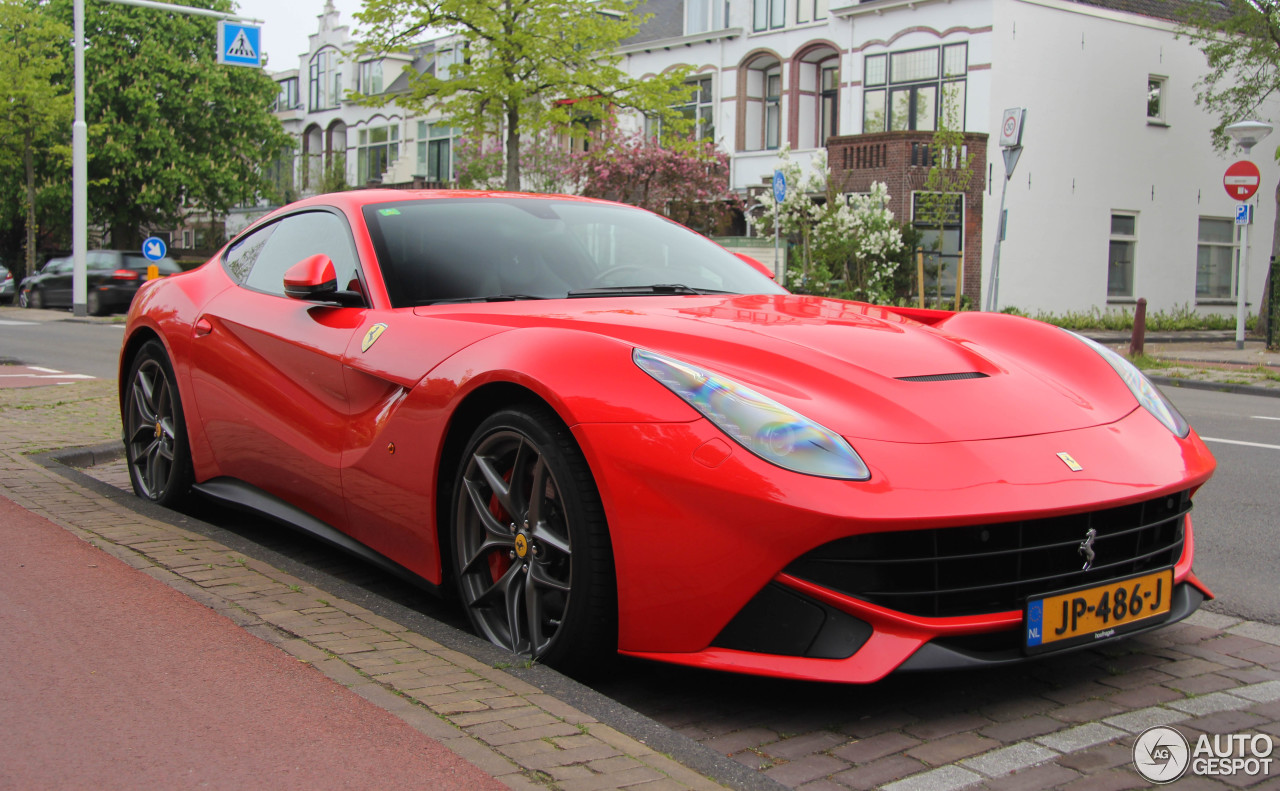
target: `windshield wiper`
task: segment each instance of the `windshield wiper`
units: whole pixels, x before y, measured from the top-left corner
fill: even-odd
[[[499,294],[487,296],[453,298],[433,300],[428,300],[418,303],[419,306],[442,304],[481,303],[494,302],[547,299],[547,297],[523,294]]]
[[[572,290],[567,293],[568,298],[618,296],[673,295],[671,294],[689,295],[728,294],[733,292],[695,288],[681,284],[655,284],[645,285],[592,288]]]

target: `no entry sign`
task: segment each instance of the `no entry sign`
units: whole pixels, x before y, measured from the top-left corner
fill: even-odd
[[[1225,172],[1223,183],[1228,195],[1234,200],[1243,201],[1249,200],[1257,192],[1260,182],[1260,172],[1256,165],[1248,161],[1239,161],[1230,165]]]

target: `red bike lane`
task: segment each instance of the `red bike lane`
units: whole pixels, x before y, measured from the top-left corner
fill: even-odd
[[[88,544],[58,526],[0,496],[0,698],[0,789],[270,788],[275,789],[498,789],[506,787],[440,744],[293,657],[247,633],[222,616]]]

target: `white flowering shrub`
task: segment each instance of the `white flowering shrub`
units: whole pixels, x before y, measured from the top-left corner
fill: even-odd
[[[893,277],[897,265],[892,257],[903,248],[902,234],[888,207],[889,196],[886,185],[876,182],[868,195],[855,195],[848,199],[836,192],[830,178],[825,150],[814,155],[808,175],[791,158],[789,149],[785,147],[779,153],[780,166],[788,184],[785,198],[781,203],[774,201],[772,192],[764,199],[761,210],[751,221],[761,236],[772,238],[779,232],[788,237],[798,237],[801,251],[800,270],[787,270],[787,286],[793,290],[808,293],[836,293],[876,303],[893,302]],[[816,202],[815,196],[825,196],[825,203]]]

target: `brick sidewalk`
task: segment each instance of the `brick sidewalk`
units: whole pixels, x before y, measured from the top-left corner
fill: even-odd
[[[67,386],[5,391],[0,406],[0,494],[58,524],[143,573],[164,582],[228,618],[252,634],[284,650],[405,721],[512,788],[609,789],[719,789],[723,786],[514,676],[415,633],[398,624],[199,535],[143,515],[37,464],[27,454],[114,441],[119,435],[114,383],[97,380]]]

